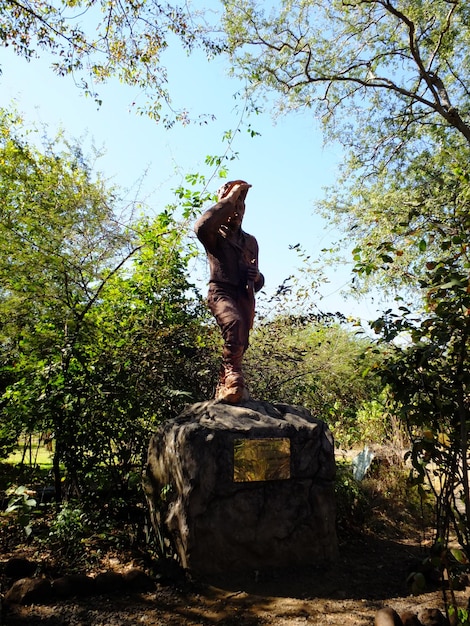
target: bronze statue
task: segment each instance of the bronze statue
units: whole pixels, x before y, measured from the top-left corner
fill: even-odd
[[[216,398],[232,403],[236,403],[249,397],[242,371],[242,360],[249,343],[249,333],[253,325],[255,309],[255,294],[264,286],[264,278],[258,268],[258,245],[256,239],[242,230],[241,226],[245,211],[245,199],[251,185],[241,180],[227,182],[218,190],[218,202],[202,214],[195,224],[195,233],[205,248],[209,262],[210,272],[208,299],[208,305],[221,330],[224,343],[219,382],[216,392]]]

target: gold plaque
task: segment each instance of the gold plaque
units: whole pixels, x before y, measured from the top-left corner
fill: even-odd
[[[264,481],[277,480],[284,480],[290,478],[290,439],[286,438],[265,438],[261,439],[238,439],[234,441],[234,482]]]

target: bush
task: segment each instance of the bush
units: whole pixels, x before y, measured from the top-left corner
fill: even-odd
[[[373,461],[364,479],[360,481],[354,479],[350,461],[337,461],[336,494],[337,518],[338,533],[344,536],[357,531],[366,531],[394,536],[412,536],[417,532],[417,521],[423,530],[432,526],[432,506],[420,489],[410,484],[409,470],[394,451],[384,450]]]

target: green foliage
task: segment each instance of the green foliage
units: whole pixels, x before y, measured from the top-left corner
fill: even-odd
[[[83,550],[82,543],[87,533],[87,529],[86,516],[78,504],[71,501],[61,507],[55,518],[51,523],[49,527],[49,542],[53,545],[56,550],[60,550],[64,556],[73,558],[78,556]]]
[[[350,184],[344,186],[340,185],[324,204],[325,211],[336,216],[338,222],[348,223],[349,236],[356,244],[352,251],[356,285],[373,282],[382,284],[386,288],[407,288],[412,294],[423,275],[432,270],[440,271],[441,285],[448,281],[444,274],[451,268],[446,266],[451,253],[455,255],[454,269],[465,267],[468,220],[467,211],[469,192],[468,176],[463,173],[470,154],[468,145],[461,138],[449,136],[443,138],[439,129],[434,133],[428,129],[429,142],[435,142],[400,170],[384,171],[366,184],[361,180],[362,172],[350,173]]]
[[[324,121],[331,137],[350,148],[356,164],[355,168],[378,173],[399,158],[412,158],[425,142],[426,128],[435,124],[455,129],[469,140],[467,87],[470,67],[467,43],[469,32],[468,10],[465,3],[457,2],[450,5],[444,0],[413,0],[399,5],[379,0],[342,2],[338,0],[308,0],[304,2],[285,0],[270,8],[255,0],[236,2],[229,0],[224,3],[225,12],[223,22],[234,71],[248,79],[251,92],[257,97],[274,91],[279,95],[276,104],[283,111],[309,109]]]
[[[376,444],[389,445],[398,450],[405,450],[408,446],[408,435],[399,415],[395,413],[394,401],[390,397],[389,389],[386,387],[380,391],[378,396],[363,403],[357,412],[356,417],[357,430],[359,434],[358,440],[364,443],[371,442]],[[377,373],[374,369],[375,373],[376,384],[378,384],[377,377]]]
[[[14,451],[17,446],[18,439],[20,431],[15,429],[11,423],[7,423],[3,424],[0,424],[0,459],[5,459]]]
[[[95,177],[77,147],[50,142],[43,153],[29,143],[19,132],[20,121],[4,112],[0,148],[4,202],[0,216],[1,282],[0,307],[4,323],[0,331],[2,397],[1,412],[5,433],[54,433],[54,480],[57,495],[82,496],[99,488],[118,491],[124,497],[136,489],[134,478],[144,461],[149,434],[156,423],[180,411],[185,401],[205,398],[207,367],[212,357],[206,346],[205,311],[200,298],[187,278],[187,265],[194,252],[185,245],[186,226],[175,219],[176,207],[165,209],[153,219],[143,219],[126,226],[114,216],[120,212],[118,190],[107,190],[99,177]]]
[[[330,318],[302,317],[287,316],[265,321],[255,328],[250,338],[251,346],[245,357],[245,371],[250,384],[250,391],[255,397],[268,398],[272,401],[286,402],[307,407],[313,415],[326,421],[332,429],[339,445],[347,445],[361,439],[356,426],[356,414],[363,404],[377,398],[379,391],[378,381],[371,370],[366,350],[370,345],[370,341],[359,337]]]
[[[449,609],[449,616],[457,626],[470,626],[470,614],[469,610],[462,607],[457,607],[451,606]]]
[[[7,506],[4,513],[5,516],[9,516],[14,515],[16,523],[22,527],[27,537],[31,535],[32,530],[31,523],[31,511],[35,508],[37,503],[29,489],[23,485],[17,487],[13,486],[6,490],[6,494],[9,498]]]
[[[363,525],[367,507],[367,500],[360,483],[353,478],[351,467],[350,463],[340,462],[337,463],[337,471],[335,481],[336,521],[339,534],[346,534],[357,525]]]
[[[379,443],[383,443],[387,437],[387,413],[383,404],[374,398],[373,400],[364,403],[357,413],[357,421],[358,429],[364,434],[361,438],[364,442],[373,441]]]
[[[147,114],[157,121],[161,119],[170,127],[176,120],[184,124],[190,121],[187,109],[174,110],[171,103],[171,95],[168,90],[167,70],[163,64],[164,51],[171,45],[181,45],[188,52],[200,46],[209,57],[221,50],[216,41],[211,41],[195,22],[187,7],[182,8],[176,5],[126,1],[122,3],[75,0],[71,1],[48,2],[44,0],[35,0],[26,6],[16,2],[3,2],[0,9],[0,44],[11,47],[20,55],[32,61],[43,52],[52,54],[54,71],[61,76],[73,74],[76,83],[99,104],[101,103],[97,85],[114,77],[129,85],[137,87],[148,100],[136,111]]]
[[[420,276],[420,285],[425,304],[424,312],[417,314],[402,306],[400,313],[388,312],[373,325],[389,346],[389,353],[383,364],[382,375],[392,392],[397,406],[409,431],[412,445],[410,453],[414,482],[423,491],[431,493],[435,502],[435,521],[436,543],[442,545],[442,554],[447,555],[450,538],[455,535],[467,560],[470,554],[469,518],[468,443],[468,425],[470,417],[468,404],[469,374],[470,298],[468,286],[469,259],[467,254],[468,218],[463,211],[454,213],[453,233],[441,238],[433,256],[427,258],[426,271]],[[460,567],[454,557],[449,560],[446,555],[445,566],[451,579]],[[422,246],[423,253],[428,247]]]

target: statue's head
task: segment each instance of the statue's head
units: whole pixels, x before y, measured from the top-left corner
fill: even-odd
[[[218,189],[217,194],[219,201],[226,197],[233,188],[237,185],[241,184],[248,185],[247,181],[239,180],[229,181],[225,183]],[[240,194],[239,198],[244,202],[248,191],[248,189],[244,189]]]
[[[248,190],[252,186],[242,180],[236,180],[225,183],[217,192],[219,202],[226,197],[227,197],[234,188],[243,184],[243,188],[231,199],[234,201],[234,209],[232,214],[228,218],[227,226],[232,230],[237,230],[241,227],[245,211],[245,200]]]

